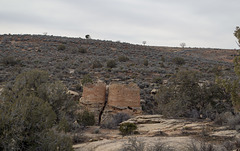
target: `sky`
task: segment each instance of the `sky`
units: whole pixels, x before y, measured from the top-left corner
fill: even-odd
[[[168,46],[179,47],[182,42],[186,43],[186,47],[220,48],[231,49],[238,49],[236,39],[233,35],[236,26],[240,26],[240,0],[0,0],[0,34],[42,34],[47,33],[47,35],[74,37],[79,37],[83,38],[88,34],[94,39],[118,41],[136,44],[141,44],[145,40],[147,45],[156,46]]]

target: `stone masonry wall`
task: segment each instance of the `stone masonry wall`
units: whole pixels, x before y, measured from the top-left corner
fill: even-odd
[[[83,88],[83,92],[82,97],[80,100],[80,105],[91,112],[93,112],[95,116],[96,122],[96,123],[101,122],[105,122],[109,120],[114,115],[118,113],[123,112],[133,116],[134,115],[138,115],[142,113],[140,102],[140,88],[135,84],[117,84],[119,83],[110,84],[108,90],[108,96],[106,96],[106,84],[104,83],[96,83],[98,84],[93,84],[84,86]]]
[[[83,93],[81,98],[80,99],[80,105],[85,109],[86,109],[91,112],[94,113],[95,117],[95,120],[97,124],[99,120],[99,116],[101,112],[105,102],[106,96],[106,84],[104,83],[98,83],[96,84],[89,84],[83,87]]]

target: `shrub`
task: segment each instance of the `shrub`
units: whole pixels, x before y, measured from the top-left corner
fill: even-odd
[[[57,49],[58,50],[65,50],[66,48],[66,46],[62,44],[58,46]]]
[[[11,56],[7,56],[7,57],[2,58],[1,63],[6,66],[8,65],[13,66],[17,64],[20,64],[20,60],[18,60]]]
[[[73,143],[76,144],[83,143],[89,140],[90,139],[86,136],[80,133],[75,133],[73,136]]]
[[[123,151],[144,151],[145,147],[145,143],[143,141],[139,140],[135,137],[130,137],[129,139],[128,137],[128,142],[126,143],[124,143],[124,145],[122,149],[120,150]]]
[[[184,65],[185,64],[185,60],[183,58],[179,57],[175,57],[173,60],[174,63],[178,65]]]
[[[112,118],[101,125],[102,128],[114,129],[117,128],[117,127],[120,123],[129,119],[130,119],[130,116],[128,114],[124,113],[117,113],[117,114],[112,117]]]
[[[162,84],[162,78],[160,77],[155,77],[152,82],[158,84]]]
[[[165,144],[166,143],[158,142],[156,143],[152,146],[150,150],[153,151],[174,151],[174,149],[173,149]]]
[[[126,56],[119,56],[118,59],[120,62],[125,62],[129,60],[130,59]]]
[[[117,65],[115,61],[116,60],[111,60],[107,61],[107,67],[111,68],[115,68]]]
[[[96,68],[102,68],[104,66],[99,62],[101,61],[95,60],[93,63],[92,67],[93,69]]]
[[[146,58],[143,63],[145,66],[148,66],[148,60]]]
[[[87,53],[87,50],[86,49],[81,47],[80,49],[79,47],[79,52],[82,53]]]
[[[238,127],[239,125],[240,127],[240,114],[239,113],[237,114],[232,116],[227,119],[227,124],[230,128],[231,129],[236,129],[237,131]]]
[[[81,81],[82,85],[85,85],[93,82],[91,77],[89,76],[91,75],[85,75]]]
[[[229,101],[229,95],[226,94],[225,91],[215,84],[211,84],[207,86],[203,84],[201,87],[199,84],[199,74],[195,72],[191,71],[181,71],[169,78],[169,85],[163,85],[159,88],[158,92],[155,97],[156,102],[154,110],[157,114],[162,114],[169,117],[185,117],[200,118],[200,114],[204,118],[209,117],[207,118],[215,119],[216,114],[228,111],[231,111],[231,104]]]
[[[136,124],[132,123],[125,123],[121,124],[119,129],[122,135],[129,135],[133,134],[133,133],[137,128]]]
[[[160,142],[155,143],[153,146],[148,147],[143,140],[138,139],[135,137],[132,137],[128,138],[128,139],[127,143],[124,143],[122,149],[119,151],[145,151],[143,150],[152,151],[173,151],[175,150],[169,147],[164,143]]]
[[[186,146],[186,151],[216,151],[221,150],[219,148],[215,147],[211,144],[208,144],[204,142],[200,142],[199,141],[200,145],[197,145],[197,143],[193,141],[192,140],[191,144],[188,144],[187,148]]]
[[[94,114],[89,112],[89,111],[86,110],[84,111],[83,112],[79,114],[78,120],[77,120],[79,124],[85,127],[86,126],[91,126],[95,124],[95,119]]]
[[[53,151],[73,151],[72,145],[72,140],[68,137],[67,136],[53,131],[49,131],[41,135],[41,137],[38,141],[38,147],[34,148],[36,147],[31,148],[30,150]]]
[[[52,129],[57,129],[67,131],[70,129],[69,124],[76,120],[74,118],[75,106],[75,102],[69,98],[66,92],[66,88],[59,82],[50,83],[49,77],[47,73],[43,71],[37,70],[32,70],[18,75],[13,84],[5,87],[1,96],[2,103],[0,105],[0,149],[9,150],[38,150],[38,148],[42,148],[39,150],[55,150],[58,148],[64,150],[72,150],[71,144],[67,143],[72,141],[71,139],[63,135],[58,134],[58,132],[52,132]],[[46,146],[42,144],[53,144],[50,146]],[[63,145],[62,141],[66,142]]]

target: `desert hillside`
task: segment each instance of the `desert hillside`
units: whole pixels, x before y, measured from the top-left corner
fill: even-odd
[[[157,89],[161,83],[169,79],[169,77],[180,70],[192,70],[199,71],[203,76],[201,77],[203,81],[209,80],[214,81],[215,75],[220,73],[224,77],[231,77],[233,73],[233,59],[236,54],[236,50],[217,49],[205,48],[195,48],[159,47],[136,45],[126,43],[78,38],[72,38],[51,36],[33,35],[0,35],[0,58],[1,62],[0,79],[1,85],[5,85],[7,81],[11,81],[20,73],[27,70],[35,68],[48,71],[53,78],[60,79],[70,90],[79,91],[79,85],[82,78],[88,74],[93,81],[102,80],[109,84],[110,82],[117,81],[125,83],[134,82],[141,88],[141,98],[147,102],[152,100],[150,93],[153,89]],[[110,61],[115,61],[116,65],[112,66]]]
[[[72,145],[76,151],[89,150],[134,150],[130,147],[135,147],[135,150],[193,150],[200,147],[211,148],[222,150],[232,150],[240,147],[239,122],[239,114],[234,110],[236,106],[232,103],[230,94],[216,81],[217,77],[224,79],[236,79],[233,61],[237,54],[237,50],[209,48],[171,47],[136,45],[127,43],[89,39],[39,35],[0,35],[0,107],[2,115],[7,115],[0,119],[4,124],[0,125],[4,129],[10,125],[15,128],[1,134],[9,138],[0,137],[4,143],[0,144],[0,151],[2,146],[20,146],[16,140],[24,138],[25,133],[15,137],[15,130],[19,132],[30,129],[33,134],[37,131],[39,136],[32,136],[34,140],[19,140],[20,143],[31,141],[44,148],[50,141],[54,142],[58,137],[60,141],[55,147],[65,147],[71,150]],[[136,128],[125,134],[117,130],[126,123]],[[40,122],[50,122],[42,125],[38,123],[38,117],[50,119]],[[65,138],[65,133],[70,139]]]

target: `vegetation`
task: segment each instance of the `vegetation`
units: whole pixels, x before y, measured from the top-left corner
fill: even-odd
[[[79,52],[82,53],[87,53],[87,50],[86,49],[81,47],[80,49],[79,47]]]
[[[96,59],[93,63],[92,67],[93,69],[98,68],[102,68],[103,66],[100,61],[97,60]]]
[[[135,137],[130,137],[129,139],[128,137],[128,142],[124,144],[124,145],[121,151],[144,151],[145,147],[145,143],[143,141],[139,140]]]
[[[184,65],[185,64],[185,60],[183,58],[179,57],[175,57],[173,60],[173,62],[177,65]]]
[[[11,56],[6,57],[2,58],[1,63],[6,66],[11,65],[9,66],[13,66],[21,63],[20,60],[18,60]]]
[[[91,126],[95,124],[95,121],[94,114],[86,110],[84,111],[83,112],[79,114],[78,121],[79,124],[85,126],[83,127],[87,126]]]
[[[91,39],[91,36],[89,35],[85,35],[86,40],[87,39]]]
[[[234,69],[236,76],[236,80],[231,80],[222,79],[218,77],[217,79],[217,83],[218,83],[226,89],[226,91],[230,93],[231,94],[231,98],[233,106],[234,106],[235,112],[240,112],[240,94],[239,96],[240,88],[240,84],[239,86],[240,78],[240,56],[236,56],[234,60]],[[237,26],[235,32],[234,30],[234,35],[238,40],[238,44],[240,47],[239,42],[240,44],[240,28],[238,27]]]
[[[170,85],[162,85],[159,90],[155,97],[156,103],[156,107],[154,111],[156,113],[162,114],[168,117],[186,117],[201,118],[199,117],[205,118],[207,117],[213,119],[215,118],[217,113],[221,113],[231,109],[231,103],[229,102],[229,98],[225,91],[218,86],[218,85],[213,83],[208,85],[203,83],[199,85],[199,79],[200,74],[196,72],[190,71],[180,71],[171,77],[169,81]]]
[[[130,119],[130,116],[126,113],[117,113],[117,114],[112,117],[112,118],[101,125],[102,128],[114,129],[118,127],[116,126],[119,126],[120,123],[129,119]]]
[[[148,60],[146,58],[143,63],[145,66],[148,66]]]
[[[136,124],[132,123],[125,123],[121,124],[119,129],[122,135],[130,135],[134,133],[134,132],[137,128]]]
[[[204,142],[200,142],[199,141],[200,145],[197,145],[196,142],[192,141],[191,144],[188,144],[187,149],[187,151],[218,151],[219,149],[215,147],[211,144],[208,144]]]
[[[161,77],[157,77],[153,78],[153,81],[151,82],[158,84],[162,84],[162,80],[163,81]]]
[[[168,146],[164,143],[163,143],[160,141],[156,143],[154,143],[154,145],[149,147],[149,146],[146,145],[144,141],[141,140],[136,137],[129,137],[127,143],[124,143],[123,148],[122,147],[121,151],[145,151],[143,150],[150,151],[174,151],[173,149]]]
[[[58,46],[57,49],[60,50],[65,50],[66,48],[66,46],[62,44]]]
[[[119,56],[118,59],[120,62],[125,62],[129,60],[130,59],[126,56]]]
[[[91,75],[85,75],[81,81],[82,85],[85,85],[93,82],[91,77],[89,76]]]
[[[116,60],[108,60],[107,63],[107,67],[110,68],[115,68],[117,64],[115,61]]]
[[[180,45],[182,48],[183,50],[186,45],[186,43],[182,42],[184,43],[180,43]]]
[[[64,135],[60,135],[60,131],[65,130],[71,130],[71,125],[70,124],[74,122],[75,104],[67,94],[66,89],[63,84],[57,81],[51,84],[48,74],[46,72],[38,70],[32,70],[21,74],[17,77],[14,83],[7,86],[3,91],[1,98],[2,101],[0,105],[0,150],[48,150],[52,151],[57,150],[72,150],[72,140],[68,137]],[[62,121],[66,121],[66,125],[61,125]]]

